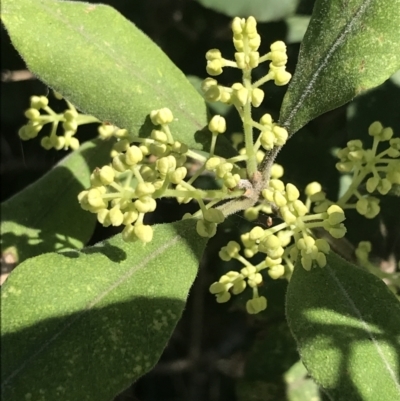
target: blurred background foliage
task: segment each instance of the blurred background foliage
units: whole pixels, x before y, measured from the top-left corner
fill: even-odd
[[[139,400],[144,401],[257,401],[319,401],[325,399],[307,374],[299,359],[294,341],[285,322],[284,303],[286,283],[266,278],[262,291],[269,303],[267,310],[256,317],[247,315],[243,307],[250,294],[245,293],[226,304],[216,304],[208,289],[209,285],[227,271],[238,268],[234,262],[222,263],[218,257],[219,248],[254,225],[238,215],[231,218],[219,228],[218,234],[211,240],[201,263],[198,277],[192,289],[186,310],[158,365],[149,373],[116,398],[117,401]],[[219,48],[225,57],[233,58],[230,24],[232,16],[255,16],[262,39],[260,53],[268,52],[270,43],[284,39],[288,45],[288,71],[294,73],[301,40],[312,12],[314,0],[148,0],[144,2],[120,0],[102,1],[114,7],[146,33],[188,77],[197,88],[206,75],[204,54],[211,48]],[[319,181],[333,201],[349,182],[335,170],[334,150],[344,146],[348,140],[358,138],[368,143],[367,127],[376,119],[393,128],[398,137],[400,133],[400,77],[398,72],[384,84],[361,95],[349,104],[325,114],[310,123],[295,135],[279,154],[277,161],[285,167],[285,180],[303,188],[311,181]],[[24,110],[28,107],[30,95],[48,94],[48,89],[27,72],[24,63],[12,46],[3,26],[1,32],[2,55],[1,62],[1,201],[5,200],[39,178],[66,154],[62,151],[46,151],[34,140],[22,143],[17,134],[19,127],[25,123]],[[383,268],[390,268],[400,255],[400,207],[398,198],[387,196],[382,201],[382,213],[371,221],[349,212],[346,225],[349,232],[350,247],[363,239],[373,242],[373,258]],[[151,218],[151,223],[176,221],[185,213],[196,210],[195,204],[179,206],[173,200],[163,200]],[[253,113],[256,118],[267,112],[277,119],[286,88],[268,83],[265,87],[266,96],[263,105]],[[233,109],[210,103],[210,113],[224,114],[228,124],[227,137],[241,129],[240,121]],[[89,244],[95,243],[119,231],[98,226]],[[218,79],[229,86],[240,78],[238,71],[227,69]],[[96,125],[79,129],[81,141],[97,136]],[[52,98],[51,104],[55,111],[63,109],[64,104]],[[261,66],[256,73],[260,76],[266,73],[266,66]],[[267,215],[261,215],[258,224],[266,224]]]

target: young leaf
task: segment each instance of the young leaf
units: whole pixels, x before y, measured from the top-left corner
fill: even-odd
[[[400,0],[357,0],[345,1],[317,0],[314,7],[313,15],[301,47],[297,68],[283,102],[280,115],[280,121],[292,135],[308,122],[323,113],[340,106],[349,101],[359,93],[382,83],[400,68]]]
[[[339,401],[359,400],[368,401],[400,399],[400,368],[399,364],[400,352],[400,304],[382,281],[369,273],[352,265],[332,252],[328,256],[328,265],[323,268],[316,268],[307,273],[298,262],[288,287],[286,311],[288,323],[298,345],[302,360],[309,372],[318,384],[322,386],[332,400]]]
[[[189,289],[196,275],[199,261],[207,241],[196,234],[193,219],[175,223],[154,226],[154,240],[146,246],[140,243],[128,244],[123,242],[120,235],[81,252],[71,251],[59,254],[50,253],[27,260],[12,273],[2,288],[2,401],[33,400],[67,400],[108,401],[142,375],[151,369],[159,358],[183,310]]]
[[[1,209],[2,220],[1,225],[1,245],[2,251],[9,250],[15,257],[16,261],[21,262],[28,258],[47,252],[58,251],[68,248],[82,248],[91,237],[96,223],[96,216],[85,211],[80,206],[77,199],[78,193],[90,186],[90,174],[94,168],[105,164],[109,156],[112,141],[94,140],[83,144],[78,150],[70,154],[45,175],[34,183],[2,204]]]
[[[151,110],[166,107],[170,108],[174,115],[173,132],[175,139],[184,142],[191,147],[201,149],[200,145],[194,140],[194,132],[203,128],[207,122],[205,103],[183,74],[152,41],[119,13],[109,6],[72,1],[43,0],[39,1],[23,0],[2,0],[2,20],[6,27],[14,45],[26,62],[30,70],[48,85],[59,92],[81,110],[98,118],[103,121],[107,121],[136,134]]]

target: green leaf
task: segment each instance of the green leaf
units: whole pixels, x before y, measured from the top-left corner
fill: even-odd
[[[2,0],[2,20],[6,27],[14,45],[26,62],[30,70],[46,83],[86,113],[91,114],[103,121],[108,121],[133,133],[137,133],[146,120],[147,126],[139,132],[143,136],[152,128],[148,116],[151,110],[166,107],[170,108],[176,118],[171,128],[175,139],[184,142],[191,147],[201,149],[201,145],[195,141],[194,132],[200,130],[207,124],[206,106],[202,98],[187,80],[184,75],[152,41],[119,13],[109,6],[72,1],[41,0],[36,1],[24,0]]]
[[[323,268],[316,268],[307,273],[298,262],[288,287],[286,311],[289,325],[297,343],[302,360],[307,369],[318,384],[322,386],[332,400],[339,401],[359,400],[365,401],[388,400],[400,400],[400,373],[399,369],[400,347],[400,304],[382,281],[376,277],[352,265],[332,252],[328,256],[328,265]]]
[[[316,0],[313,15],[301,47],[297,68],[283,102],[280,115],[280,121],[292,135],[308,122],[325,112],[338,107],[349,101],[361,92],[381,84],[400,68],[400,0],[352,0],[348,1],[328,0]]]
[[[267,2],[264,0],[232,0],[228,1],[224,0],[196,0],[203,6],[232,17],[237,17],[235,16],[244,17],[253,16],[260,22],[265,22],[279,20],[295,12],[297,6],[300,0],[268,0]]]
[[[199,261],[207,241],[196,234],[193,219],[154,227],[154,240],[146,246],[140,243],[128,244],[123,242],[120,235],[81,252],[71,251],[59,254],[51,253],[39,256],[23,263],[10,275],[2,289],[2,388],[4,401],[39,400],[61,400],[109,401],[132,382],[152,368],[159,358],[183,310],[189,289],[196,275]]]
[[[2,251],[12,252],[17,262],[21,262],[28,258],[47,252],[58,251],[68,248],[82,248],[91,237],[96,223],[96,216],[83,210],[78,203],[77,194],[90,186],[90,174],[94,168],[104,165],[109,157],[112,141],[104,141],[99,139],[85,143],[76,151],[69,155],[36,182],[6,201],[1,206],[1,245]]]

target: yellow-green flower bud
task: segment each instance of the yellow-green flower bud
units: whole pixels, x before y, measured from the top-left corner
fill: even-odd
[[[134,232],[137,238],[141,241],[145,243],[150,243],[153,237],[153,230],[151,226],[141,224],[143,225],[138,225],[134,226]]]
[[[113,134],[115,130],[115,128],[113,125],[103,124],[98,127],[98,131],[99,135],[102,139],[106,139],[111,137]]]
[[[215,115],[210,121],[208,127],[211,132],[215,133],[219,133],[221,134],[225,132],[226,130],[226,122],[225,118],[219,115]]]
[[[256,287],[262,283],[263,279],[262,280],[262,276],[260,273],[256,273],[251,275],[248,277],[248,285],[253,288]]]
[[[246,305],[246,309],[249,314],[256,314],[266,309],[267,307],[267,301],[265,297],[261,296],[247,301]]]
[[[140,162],[143,158],[143,154],[142,153],[138,147],[134,145],[131,145],[127,150],[125,154],[125,163],[130,166],[135,165]]]
[[[68,138],[66,145],[73,150],[75,150],[79,149],[80,145],[80,143],[78,139],[74,137],[70,138]]]
[[[290,73],[285,70],[280,69],[275,73],[274,84],[278,86],[283,86],[287,84],[290,80],[292,76]]]
[[[246,67],[246,57],[244,52],[237,52],[234,54],[235,60],[239,69],[245,69]]]
[[[49,137],[47,136],[46,136],[41,139],[41,145],[44,149],[48,150],[52,148],[52,144]],[[24,139],[24,138],[20,138],[23,139]],[[21,135],[19,136],[21,137]]]
[[[267,129],[267,130],[262,131],[260,139],[261,144],[263,148],[267,150],[271,150],[274,146],[275,142],[275,136],[271,130]]]
[[[141,182],[140,184],[139,182],[136,188],[135,193],[137,197],[140,197],[152,194],[155,192],[155,189],[153,184],[149,182]]]
[[[261,38],[259,34],[256,34],[254,37],[248,40],[248,44],[250,48],[252,51],[256,51],[258,50],[261,43]]]
[[[251,102],[254,108],[255,107],[259,107],[261,104],[264,98],[264,91],[259,88],[254,88],[251,93]]]
[[[327,210],[329,224],[332,225],[336,225],[342,222],[346,219],[343,209],[337,205],[331,205]]]
[[[123,214],[119,208],[118,207],[114,207],[109,211],[109,215],[108,215],[112,225],[115,226],[120,226],[123,222],[123,218],[124,220]]]
[[[255,51],[251,51],[249,55],[249,65],[251,68],[255,68],[259,65],[259,61],[260,57],[259,52]]]
[[[97,187],[89,190],[87,196],[87,200],[90,206],[94,207],[95,208],[105,208],[107,207],[107,203],[103,200],[102,195],[102,191]]]
[[[274,163],[271,168],[271,173],[270,171],[271,177],[272,179],[276,179],[281,178],[284,174],[284,170],[282,166],[276,163]]]
[[[171,123],[173,120],[173,115],[170,109],[168,108],[162,108],[160,109],[151,111],[150,116],[151,122],[155,125],[162,125]]]
[[[259,211],[258,209],[254,207],[250,207],[244,211],[244,216],[247,220],[252,221],[256,220],[257,219],[259,215]]]
[[[216,299],[217,303],[224,303],[229,301],[231,297],[231,294],[229,292],[225,292],[221,294],[218,294],[216,297]]]
[[[208,159],[205,165],[206,170],[210,171],[214,171],[221,163],[221,159],[218,157],[210,157],[212,158]]]
[[[134,202],[135,207],[138,211],[140,213],[144,213],[153,212],[156,208],[156,201],[152,198],[149,196],[142,196]]]
[[[46,107],[48,104],[48,98],[44,96],[32,96],[30,99],[30,103],[32,108],[34,108],[38,109]]]
[[[108,185],[114,181],[115,176],[115,172],[112,167],[108,166],[104,166],[100,169],[99,174],[99,176],[100,180],[103,185]]]
[[[245,26],[245,20],[238,17],[235,17],[232,22],[232,29],[233,33],[237,35],[242,34],[244,26]]]
[[[381,180],[380,180],[379,184],[377,188],[379,193],[383,195],[385,195],[391,190],[392,186],[391,182],[387,179],[385,178]]]
[[[263,115],[260,120],[260,124],[267,126],[272,126],[272,116],[269,114],[267,113]]]
[[[311,257],[312,256],[306,255],[308,256],[303,256],[301,259],[301,263],[303,267],[306,271],[310,271],[312,267],[312,263],[313,261]]]
[[[318,193],[322,193],[322,186],[317,182],[313,182],[309,184],[308,184],[305,189],[305,192],[308,197],[310,197],[317,194]],[[316,198],[315,202],[317,200]],[[320,200],[322,200],[321,198]]]
[[[63,115],[64,119],[68,121],[72,121],[76,119],[78,115],[77,111],[72,109],[69,109],[65,111]]]
[[[274,133],[276,140],[276,144],[280,146],[284,145],[286,142],[288,137],[288,133],[286,129],[282,127],[276,126],[274,126],[272,130],[273,134]]]
[[[216,234],[217,224],[203,220],[198,220],[196,226],[196,230],[199,235],[203,237],[206,237],[210,238],[214,236]]]
[[[282,217],[286,224],[290,225],[296,223],[297,219],[297,218],[287,207],[283,206],[280,211]]]
[[[166,133],[162,131],[158,130],[152,130],[150,136],[151,138],[155,140],[163,143],[167,143],[168,142],[168,138]]]
[[[255,226],[249,233],[249,238],[254,241],[261,239],[264,235],[264,230],[259,226]]]
[[[322,268],[322,267],[326,266],[327,262],[327,260],[325,254],[321,252],[320,251],[315,259],[318,265],[318,266]]]
[[[179,167],[174,171],[169,173],[169,177],[170,181],[174,184],[180,184],[184,178],[185,178],[187,173],[187,169],[184,167]]]
[[[286,194],[288,201],[292,202],[298,199],[300,195],[299,191],[298,191],[297,187],[290,183],[289,182],[286,186]]]
[[[220,282],[214,282],[209,288],[209,292],[212,294],[216,294],[224,292],[226,292],[226,285]]]
[[[216,174],[219,178],[223,178],[227,173],[231,172],[233,168],[233,164],[228,162],[224,162],[224,163],[219,164],[216,169]]]
[[[216,87],[218,84],[217,80],[209,77],[202,81],[201,88],[204,93],[211,89],[212,88]]]
[[[383,127],[381,123],[377,121],[376,121],[369,126],[368,131],[369,135],[372,136],[379,136],[381,133],[383,129]]]
[[[243,87],[236,91],[235,92],[235,96],[239,102],[241,106],[244,106],[246,104],[247,104],[249,97],[249,90]]]
[[[124,225],[128,225],[133,223],[137,220],[138,216],[138,213],[136,209],[132,203],[131,207],[127,208],[129,209],[123,213],[123,223]]]
[[[287,200],[283,194],[277,191],[275,191],[273,196],[274,202],[278,207],[281,207],[287,205]]]
[[[330,250],[330,248],[329,244],[326,240],[322,239],[317,239],[315,242],[316,247],[317,245],[318,250],[326,254],[328,254]]]
[[[78,127],[78,125],[76,121],[72,120],[68,121],[64,121],[62,125],[64,130],[67,131],[71,131],[75,133]]]
[[[50,140],[53,146],[56,150],[58,150],[62,149],[65,145],[65,138],[61,136],[52,136],[51,135]]]
[[[285,269],[283,265],[281,264],[277,264],[268,269],[268,274],[271,278],[275,280],[281,278],[285,273]]]
[[[279,51],[282,52],[286,52],[286,46],[284,42],[282,41],[276,41],[270,45],[270,50],[273,52]]]
[[[246,286],[246,282],[243,280],[239,280],[234,283],[232,288],[231,290],[234,295],[237,295],[241,293],[245,290]]]
[[[308,210],[306,206],[303,202],[299,200],[295,200],[293,203],[293,208],[299,217],[305,216],[308,212]]]
[[[109,217],[109,210],[104,208],[100,210],[99,210],[97,214],[97,221],[105,227],[109,227],[107,226],[111,225],[111,221]]]
[[[26,110],[24,114],[25,114],[25,117],[31,120],[34,120],[40,117],[40,112],[35,108],[30,108]]]
[[[206,54],[206,60],[210,60],[209,61],[217,59],[221,59],[222,57],[221,53],[219,49],[210,49]]]
[[[239,174],[235,174],[227,173],[224,177],[224,184],[228,189],[232,189],[236,187],[240,181],[240,177]]]
[[[223,71],[222,66],[223,68],[223,64],[222,59],[215,59],[207,62],[206,70],[208,74],[212,76],[216,76],[220,75]]]
[[[331,236],[338,239],[344,237],[347,231],[344,225],[342,224],[341,224],[337,227],[333,227],[328,230]]]
[[[222,223],[225,219],[225,218],[221,210],[210,208],[212,209],[207,209],[203,214],[205,220],[208,222],[219,224]]]

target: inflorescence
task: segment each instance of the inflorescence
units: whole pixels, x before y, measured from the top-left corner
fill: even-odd
[[[206,78],[201,86],[208,101],[216,101],[235,106],[243,124],[243,132],[232,136],[235,149],[244,142],[237,156],[227,159],[214,154],[217,137],[226,131],[226,120],[217,114],[210,121],[208,127],[212,135],[211,146],[207,157],[188,148],[184,143],[174,140],[172,132],[174,117],[168,107],[152,111],[149,115],[154,127],[149,138],[140,138],[108,123],[101,124],[98,129],[101,139],[117,138],[111,153],[112,163],[92,171],[90,188],[80,193],[78,198],[82,208],[97,215],[98,221],[104,226],[123,226],[122,236],[125,241],[139,240],[145,243],[152,241],[153,229],[144,223],[145,214],[155,211],[157,204],[156,200],[165,197],[175,197],[180,204],[196,200],[200,211],[183,217],[197,219],[197,233],[205,238],[214,236],[218,226],[230,214],[243,210],[247,220],[256,220],[260,211],[276,215],[281,222],[264,229],[258,225],[240,237],[241,244],[232,240],[220,250],[219,257],[224,261],[235,259],[243,265],[240,271],[229,271],[209,287],[219,303],[227,302],[231,297],[244,291],[248,285],[252,290],[252,297],[246,304],[247,311],[253,315],[267,308],[267,299],[257,293],[265,272],[273,279],[289,279],[298,259],[305,270],[325,266],[330,248],[328,241],[314,235],[314,229],[323,228],[334,238],[342,238],[346,233],[344,209],[353,209],[367,218],[374,218],[380,212],[379,199],[371,194],[387,194],[394,185],[400,185],[400,138],[393,138],[393,131],[376,122],[370,126],[369,133],[373,138],[372,149],[364,149],[361,140],[349,141],[346,147],[338,152],[339,161],[335,167],[341,172],[351,174],[352,181],[347,190],[335,203],[327,199],[319,183],[313,181],[305,189],[303,198],[294,184],[282,182],[283,166],[271,163],[269,174],[259,170],[266,151],[285,144],[288,136],[286,129],[273,121],[271,115],[265,113],[258,122],[252,119],[252,108],[261,106],[265,92],[259,87],[270,80],[279,85],[287,85],[292,75],[286,71],[287,56],[285,43],[279,41],[272,44],[268,53],[259,55],[260,38],[254,17],[245,19],[235,18],[232,23],[233,43],[236,50],[233,60],[224,59],[217,48],[206,53],[208,75],[219,76],[226,67],[238,68],[242,73],[242,79],[229,87],[220,85],[215,78]],[[42,145],[47,149],[76,149],[80,143],[74,136],[79,125],[99,121],[93,117],[79,114],[73,105],[68,102],[68,110],[58,115],[49,107],[47,98],[42,96],[31,98],[31,107],[25,114],[30,120],[18,133],[24,140],[36,137],[45,124],[52,123],[51,134],[42,138]],[[204,173],[213,174],[220,189],[205,190],[197,188],[195,182]],[[252,83],[252,70],[268,60],[269,72],[257,81]],[[188,162],[201,164],[193,174],[188,174]],[[263,254],[262,262],[254,265],[250,260],[257,254]],[[57,136],[56,131],[61,121],[64,131],[64,136]],[[389,146],[378,154],[378,145],[383,141]],[[365,248],[357,252],[365,259]],[[245,162],[246,168],[240,167],[239,162]],[[254,142],[254,130],[259,131]],[[267,182],[262,179],[266,176],[270,177]],[[365,183],[366,192],[361,191]],[[41,108],[46,114],[40,114]]]

